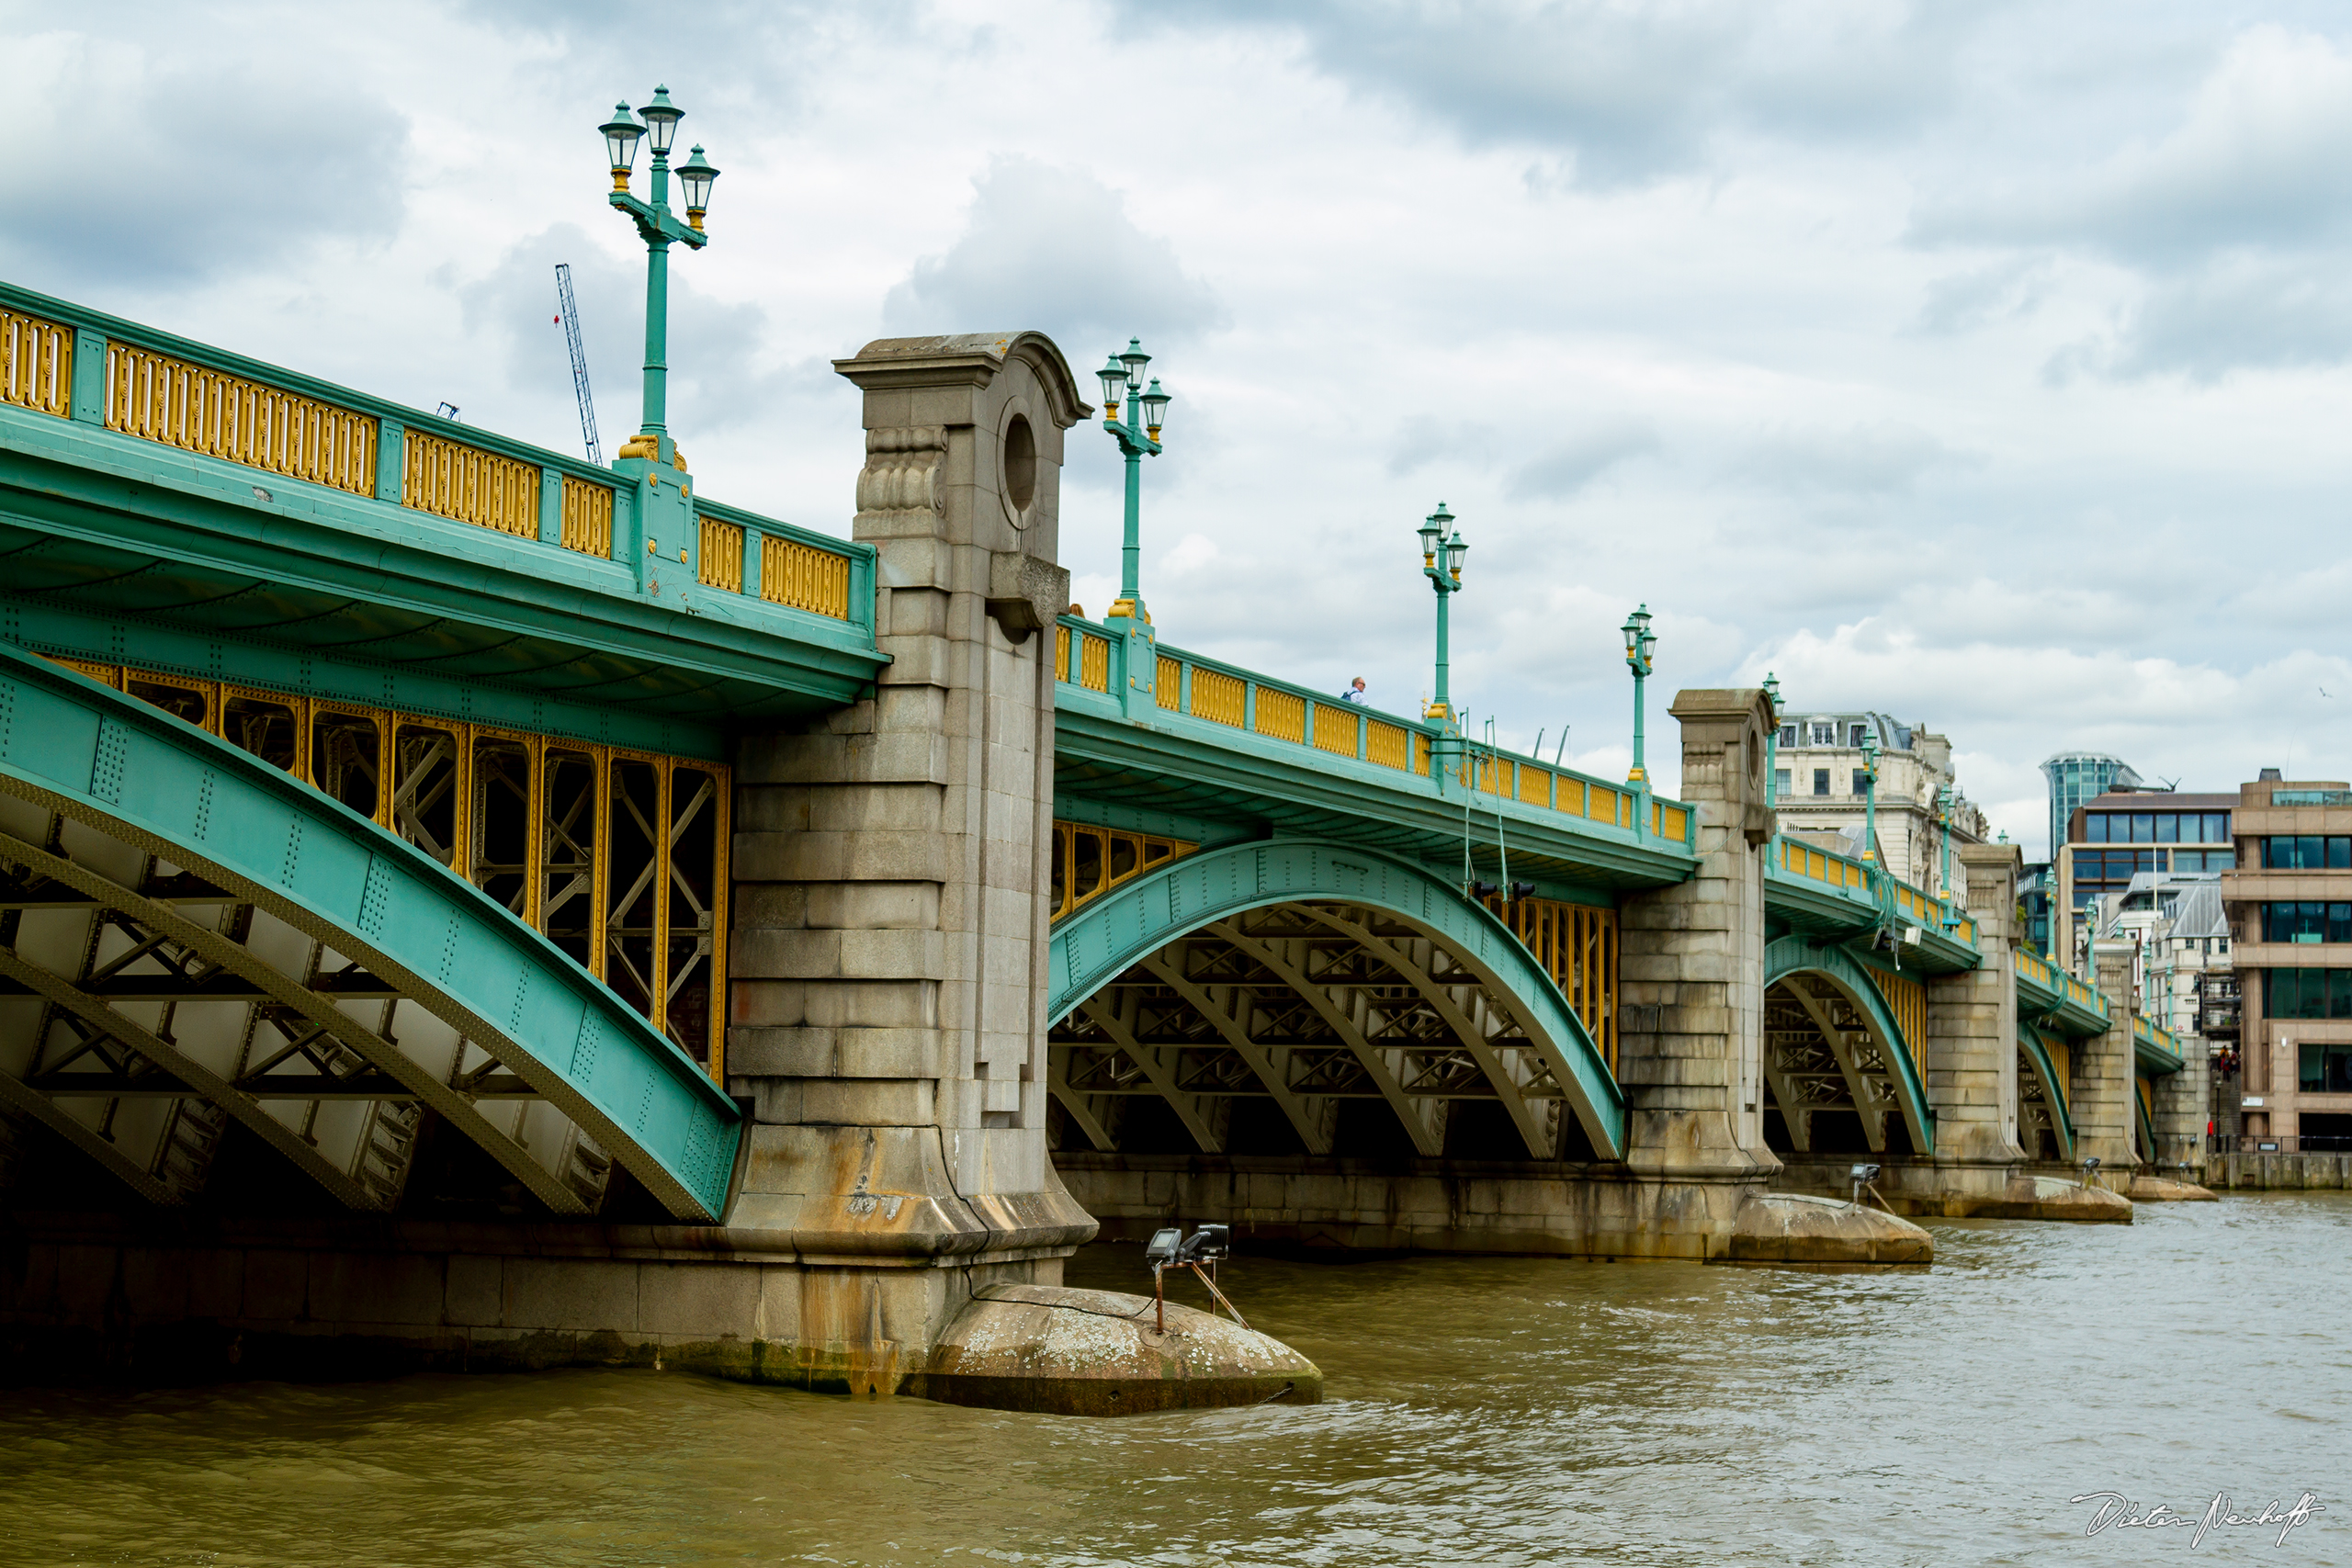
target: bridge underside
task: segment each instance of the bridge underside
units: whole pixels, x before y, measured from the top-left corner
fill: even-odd
[[[1171,942],[1136,961],[1078,1004],[1049,1035],[1054,1147],[1070,1153],[1284,1155],[1592,1160],[1594,1148],[1545,1050],[1521,1030],[1518,1008],[1418,926],[1373,907],[1320,900],[1281,903],[1237,912]]]
[[[1801,973],[1783,977],[1767,988],[1765,1035],[1766,1131],[1768,1145],[1783,1154],[1863,1154],[1904,1157],[1926,1145],[1910,1118],[1892,1054],[1902,1046],[1883,1038],[1880,1028],[1847,990],[1822,975]]]
[[[120,693],[0,646],[0,1113],[18,1134],[32,1122],[88,1159],[16,1175],[48,1204],[113,1208],[125,1190],[150,1203],[181,1207],[204,1198],[223,1156],[236,1153],[242,1207],[285,1213],[401,1211],[424,1149],[434,1143],[458,1210],[489,1217],[587,1216],[605,1212],[625,1169],[658,1215],[709,1222],[723,1210],[741,1114],[680,1049],[509,909],[408,842],[226,741]],[[20,1152],[55,1145],[19,1134]]]

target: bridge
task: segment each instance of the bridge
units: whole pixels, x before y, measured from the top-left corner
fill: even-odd
[[[1092,1235],[1221,1220],[1254,1246],[1862,1262],[1923,1261],[1928,1240],[1896,1213],[2122,1219],[2194,1111],[2175,1042],[2129,1011],[2131,949],[2099,947],[2090,985],[2018,946],[2012,847],[1963,846],[1952,886],[1924,887],[1775,831],[1767,790],[1772,699],[1753,688],[1680,693],[1681,800],[1468,740],[1447,715],[1386,715],[1163,643],[1141,610],[1091,621],[1069,606],[1057,484],[1066,433],[1091,415],[1057,347],[1035,333],[882,340],[836,366],[863,393],[867,454],[847,541],[715,501],[664,434],[605,468],[6,285],[0,289],[0,1107],[8,1223],[26,1251],[0,1300],[17,1371],[92,1365],[534,1365],[630,1359],[810,1386],[1021,1403],[982,1324],[1053,1318],[1062,1258]],[[1199,1397],[1263,1398],[1269,1375],[1193,1371]],[[1879,1167],[1876,1204],[1844,1203],[1857,1160]]]

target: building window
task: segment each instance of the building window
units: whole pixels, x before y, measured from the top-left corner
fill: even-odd
[[[2266,869],[2316,870],[2352,868],[2352,837],[2302,835],[2267,837],[2262,841],[2260,864]]]
[[[1859,797],[1869,793],[1869,775],[1866,770],[1857,769],[1852,771],[1851,779],[1851,793]]]
[[[1793,723],[1781,725],[1779,733],[1779,743],[1781,747],[1793,749],[1800,745],[1799,735],[1799,727]]]
[[[2152,813],[2095,812],[2086,813],[2085,842],[2200,843],[2227,844],[2230,840],[2228,813]]]
[[[2303,1092],[2352,1093],[2352,1043],[2305,1042],[2300,1045],[2299,1089]]]
[[[2261,906],[2263,941],[2275,942],[2352,942],[2352,902],[2273,901]]]
[[[2264,1011],[2268,1018],[2309,1020],[2352,1017],[2352,969],[2283,968],[2262,971],[2264,987]]]
[[[1868,726],[1862,723],[1855,723],[1849,727],[1849,745],[1858,749],[1863,747],[1865,743]]]
[[[1830,777],[1830,770],[1824,768],[1813,770],[1813,795],[1825,797],[1830,794],[1829,783]]]
[[[1834,723],[1816,722],[1811,725],[1812,745],[1818,747],[1835,746],[1837,742],[1837,728]]]
[[[1785,796],[1792,793],[1792,770],[1785,768],[1776,769],[1774,782],[1776,795]]]

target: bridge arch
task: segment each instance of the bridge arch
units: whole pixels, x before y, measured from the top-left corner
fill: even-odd
[[[1933,1153],[1934,1118],[1912,1045],[1887,998],[1872,971],[1843,947],[1790,935],[1768,943],[1765,957],[1765,1079],[1792,1149],[1798,1153],[1861,1151],[1814,1149],[1815,1118],[1823,1111],[1855,1115],[1870,1153],[1890,1153],[1892,1127],[1897,1121],[1913,1154]]]
[[[2018,1025],[2019,1077],[2019,1139],[2030,1156],[2070,1162],[2075,1160],[2075,1133],[2066,1099],[2067,1070],[2061,1055],[2067,1047],[2054,1043],[2034,1025],[2021,1019]]]
[[[1384,853],[1317,840],[1267,840],[1200,852],[1162,865],[1081,907],[1054,927],[1049,948],[1052,1099],[1095,1148],[1114,1148],[1108,1113],[1122,1096],[1152,1097],[1169,1105],[1200,1150],[1221,1152],[1219,1118],[1238,1096],[1271,1103],[1308,1154],[1330,1154],[1342,1100],[1384,1100],[1420,1156],[1444,1154],[1451,1105],[1480,1100],[1500,1107],[1523,1145],[1490,1156],[1555,1158],[1577,1145],[1568,1117],[1599,1158],[1623,1156],[1624,1099],[1594,1037],[1547,972],[1496,916],[1419,865]]]
[[[153,1201],[182,1203],[201,1187],[210,1148],[237,1122],[350,1209],[384,1212],[398,1204],[429,1110],[559,1215],[596,1213],[617,1164],[675,1218],[716,1221],[727,1204],[741,1112],[692,1060],[536,930],[420,850],[228,741],[23,649],[0,643],[0,1108],[37,1120]]]

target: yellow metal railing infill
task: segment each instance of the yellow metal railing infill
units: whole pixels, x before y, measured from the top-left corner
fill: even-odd
[[[146,349],[109,343],[106,376],[107,428],[167,446],[365,496],[376,493],[379,428],[376,419]]]
[[[603,558],[610,558],[615,493],[611,488],[565,475],[561,482],[560,542],[564,548]]]
[[[1373,715],[1348,703],[1330,701],[1166,652],[1158,652],[1154,672],[1154,705],[1205,721],[1425,777],[1432,771],[1432,737],[1419,729]],[[1473,745],[1447,764],[1473,790],[1679,843],[1689,843],[1693,818],[1688,806],[1650,799],[1645,823],[1638,791],[1614,788]],[[1056,679],[1107,693],[1112,640],[1077,624],[1084,613],[1073,609],[1069,621],[1057,627]]]
[[[847,557],[773,535],[762,536],[761,597],[765,601],[838,619],[849,619],[850,563]]]
[[[541,469],[536,466],[422,431],[406,431],[402,503],[411,508],[515,536],[537,537]]]
[[[699,549],[696,576],[703,584],[739,593],[742,586],[745,532],[741,526],[704,516],[699,518]]]
[[[69,418],[74,336],[70,330],[41,318],[0,309],[0,402]]]

